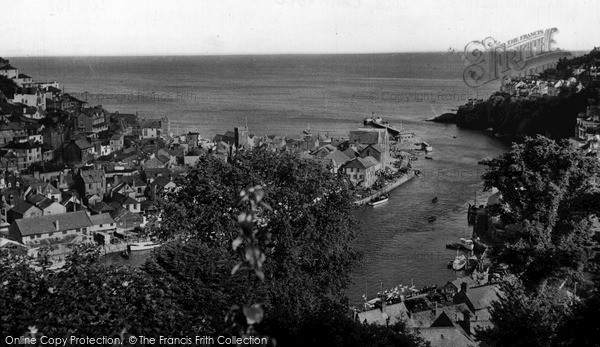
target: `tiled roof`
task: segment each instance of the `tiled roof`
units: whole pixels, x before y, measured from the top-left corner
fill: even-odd
[[[93,225],[108,224],[114,223],[114,221],[112,217],[111,217],[109,213],[102,213],[100,214],[88,216],[90,220]]]
[[[69,230],[91,226],[92,224],[86,212],[84,211],[79,211],[77,212],[73,212],[61,214],[42,216],[15,220],[16,226],[19,230],[22,236],[27,236],[59,231]],[[56,221],[58,221],[58,229],[56,225]]]
[[[92,146],[88,141],[84,139],[80,139],[75,141],[75,145],[80,149],[87,149],[92,147]]]
[[[473,306],[476,310],[483,309],[489,307],[493,301],[497,301],[499,298],[498,293],[499,295],[498,289],[496,285],[487,285],[489,286],[474,287],[468,289],[466,294]]]
[[[103,170],[82,170],[80,174],[85,184],[94,183],[98,183],[103,182],[103,177],[104,179],[105,174]]]
[[[17,213],[23,214],[29,210],[33,208],[35,209],[39,209],[38,208],[31,204],[27,202],[23,201],[24,202],[21,202],[12,207],[11,210]]]
[[[144,128],[153,128],[158,129],[162,128],[162,121],[158,119],[149,119],[147,120],[143,120],[141,124],[141,127]]]
[[[156,186],[163,187],[163,188],[168,184],[172,182],[172,181],[162,176],[158,176],[151,184],[151,186]]]
[[[326,156],[325,155],[325,159],[329,159],[333,161],[334,165],[338,166],[343,164],[351,159],[350,157],[343,152],[338,150],[335,150],[331,152]]]
[[[379,162],[374,158],[370,156],[368,156],[364,158],[357,157],[354,159],[350,161],[345,164],[345,167],[351,168],[355,168],[364,169],[377,165]]]

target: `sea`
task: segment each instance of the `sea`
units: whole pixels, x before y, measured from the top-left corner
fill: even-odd
[[[309,127],[313,133],[337,137],[348,136],[349,131],[361,127],[364,117],[375,115],[416,135],[433,146],[432,161],[421,157],[412,165],[424,174],[393,190],[386,205],[360,208],[355,214],[361,224],[361,232],[356,245],[365,255],[360,268],[353,273],[353,283],[346,291],[352,303],[359,303],[365,293],[370,299],[379,291],[401,285],[428,286],[434,284],[442,285],[462,274],[447,269],[447,263],[455,257],[455,251],[447,250],[445,245],[471,235],[466,216],[468,203],[484,204],[491,193],[482,191],[481,175],[484,169],[477,162],[503,153],[509,148],[499,140],[481,132],[458,128],[454,125],[428,122],[432,117],[455,110],[470,99],[484,99],[499,88],[499,80],[475,89],[467,86],[462,79],[466,64],[458,53],[426,53],[319,55],[195,56],[111,57],[10,57],[11,64],[37,81],[58,81],[63,90],[93,105],[100,105],[112,112],[135,113],[141,118],[169,117],[172,133],[195,131],[208,138],[246,124],[250,133],[298,136]],[[139,265],[146,256],[132,256],[129,261],[112,254],[106,261]],[[434,223],[427,222],[430,216],[436,216]]]

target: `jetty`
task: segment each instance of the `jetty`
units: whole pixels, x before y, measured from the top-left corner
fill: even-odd
[[[375,193],[367,197],[354,201],[354,204],[358,206],[365,205],[373,199],[381,195],[389,192],[413,178],[415,175],[413,170],[409,170],[408,172],[397,179],[395,181],[385,185],[382,189],[379,190]]]
[[[364,120],[364,125],[367,125],[372,126],[376,128],[387,129],[388,133],[393,136],[397,136],[401,133],[401,129],[396,128],[388,124],[381,121],[377,121],[381,118],[374,119],[372,118],[368,118]]]

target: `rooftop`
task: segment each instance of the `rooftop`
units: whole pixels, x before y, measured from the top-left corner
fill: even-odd
[[[42,216],[16,220],[15,224],[22,236],[27,236],[41,234],[51,232],[69,230],[92,226],[90,219],[85,211],[79,211],[77,212],[72,212],[61,214]]]

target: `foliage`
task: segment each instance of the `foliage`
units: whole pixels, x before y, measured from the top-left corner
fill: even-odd
[[[326,297],[340,302],[349,279],[350,272],[357,263],[358,253],[349,246],[354,237],[356,224],[351,215],[352,208],[350,196],[343,181],[312,160],[301,159],[292,154],[255,151],[246,153],[239,153],[230,164],[208,155],[201,156],[198,163],[179,184],[184,187],[176,193],[169,195],[162,201],[161,206],[164,211],[162,225],[155,235],[167,240],[198,241],[225,254],[244,256],[248,250],[246,242],[242,244],[237,231],[237,219],[242,211],[236,204],[240,197],[239,192],[248,187],[263,186],[265,196],[259,200],[273,207],[263,211],[256,226],[256,232],[267,235],[261,242],[265,248],[266,262],[259,254],[264,270],[265,282],[256,283],[247,294],[244,287],[231,291],[246,293],[237,299],[239,307],[247,305],[250,297],[260,297],[266,311],[263,330],[273,336],[296,336],[302,317],[318,308]],[[235,251],[230,245],[235,240]]]
[[[356,230],[349,194],[343,181],[312,160],[300,160],[296,155],[258,151],[238,154],[232,162],[226,163],[209,156],[202,156],[198,165],[180,183],[183,189],[165,195],[160,204],[163,209],[161,228],[154,231],[155,235],[167,242],[140,269],[105,265],[99,260],[97,251],[77,247],[61,271],[53,271],[42,265],[32,267],[30,259],[4,255],[0,260],[0,335],[22,336],[31,327],[30,334],[64,337],[72,335],[105,336],[217,336],[272,336],[281,345],[307,345],[312,344],[341,346],[388,345],[421,346],[425,343],[401,324],[389,327],[363,325],[352,318],[343,291],[349,281],[350,273],[361,257],[351,246]]]
[[[0,305],[2,309],[0,316],[0,336],[21,336],[30,326],[34,326],[46,335],[55,337],[80,336],[118,336],[124,329],[135,335],[154,336],[168,331],[177,334],[184,334],[181,328],[182,313],[172,305],[173,297],[165,283],[161,284],[155,279],[151,279],[139,270],[133,270],[127,267],[105,266],[97,261],[98,256],[95,250],[85,249],[78,249],[69,258],[65,267],[59,271],[54,271],[44,267],[33,267],[30,259],[3,254],[0,264]]]
[[[525,136],[534,136],[539,134],[555,138],[567,138],[574,135],[578,113],[584,112],[591,99],[593,104],[599,100],[598,87],[591,86],[578,93],[570,88],[562,91],[558,96],[546,96],[535,99],[524,99],[511,97],[507,94],[500,94],[494,95],[484,102],[459,107],[454,121],[460,127],[483,130],[492,127],[495,132],[514,136],[520,139]]]
[[[503,298],[499,301],[492,303],[491,319],[494,328],[480,329],[475,330],[477,339],[489,345],[504,346],[538,346],[542,347],[558,345],[562,337],[559,333],[559,329],[570,314],[572,309],[572,301],[563,289],[555,286],[544,287],[534,292],[528,292],[518,280],[512,283],[506,283],[502,286]]]
[[[7,97],[8,99],[12,99],[13,98],[16,91],[17,91],[18,87],[14,81],[4,76],[0,76],[0,93]]]
[[[536,285],[549,278],[568,276],[575,280],[581,280],[585,273],[594,270],[596,265],[595,260],[598,249],[598,223],[597,219],[600,194],[597,189],[595,179],[600,171],[600,165],[596,159],[586,156],[567,142],[559,143],[541,136],[527,139],[521,144],[515,144],[510,152],[492,160],[484,161],[487,170],[482,177],[486,189],[497,188],[501,194],[501,217],[505,224],[515,224],[502,235],[503,243],[493,248],[492,256],[496,261],[509,264],[516,273],[520,273],[523,281],[528,285]]]
[[[526,139],[522,144],[514,144],[511,151],[495,159],[484,161],[487,171],[482,177],[486,189],[497,188],[501,194],[500,204],[487,210],[499,213],[505,225],[504,231],[500,234],[501,242],[492,248],[491,257],[495,263],[507,263],[512,271],[519,276],[518,280],[504,283],[502,299],[492,305],[492,329],[478,331],[477,337],[483,342],[500,346],[568,346],[591,345],[597,342],[591,333],[598,330],[593,324],[598,307],[597,281],[598,277],[600,227],[598,223],[600,196],[596,182],[600,165],[597,158],[589,157],[566,141],[556,142],[541,136]],[[567,291],[567,286],[571,291],[579,285],[578,297]]]

